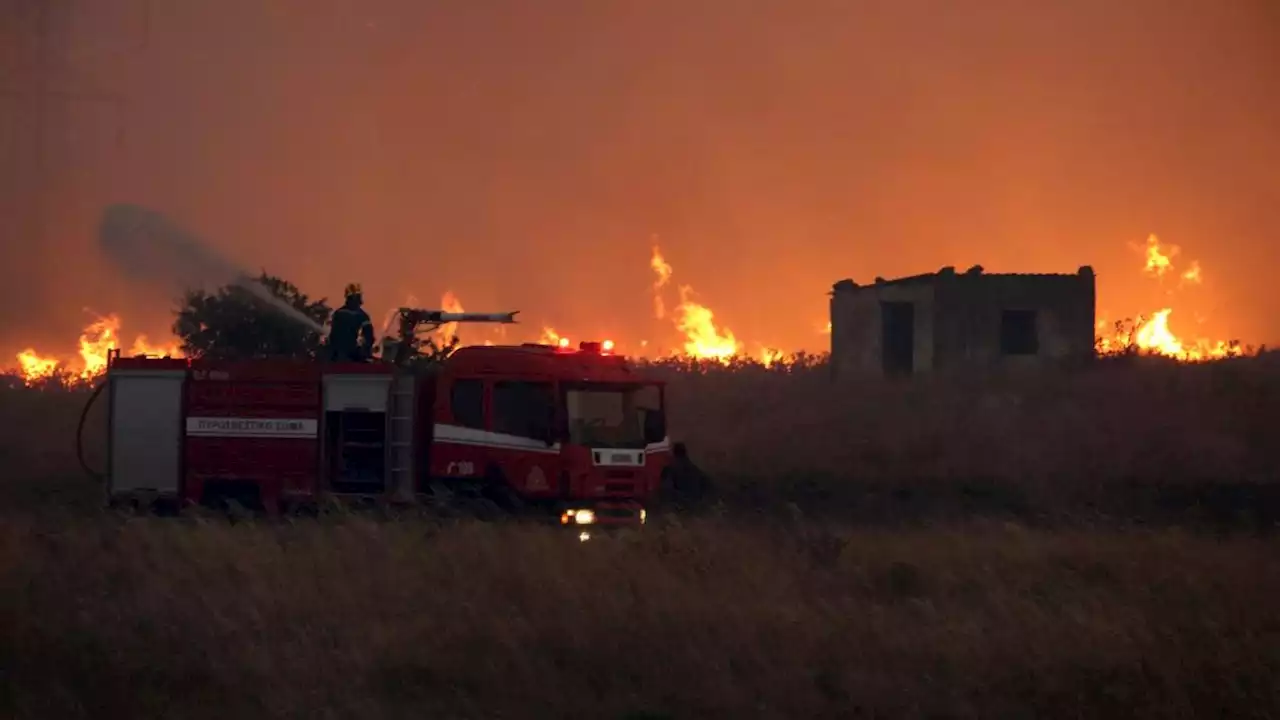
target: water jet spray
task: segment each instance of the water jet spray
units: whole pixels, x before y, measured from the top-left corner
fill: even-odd
[[[214,249],[208,242],[156,211],[130,204],[116,204],[105,208],[99,227],[99,244],[105,255],[131,280],[170,292],[186,292],[199,288],[213,288],[230,285],[240,287],[269,308],[315,332],[323,334],[327,331],[324,326],[276,296],[248,271]]]

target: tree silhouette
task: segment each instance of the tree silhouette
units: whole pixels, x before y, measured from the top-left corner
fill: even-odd
[[[287,357],[299,358],[316,357],[325,341],[322,334],[275,308],[240,285],[233,284],[221,287],[211,294],[201,290],[188,291],[177,310],[172,332],[181,340],[183,353],[189,357],[204,357],[225,359],[242,358]],[[274,296],[320,325],[327,323],[332,311],[325,299],[312,300],[291,283],[263,272],[256,280]]]

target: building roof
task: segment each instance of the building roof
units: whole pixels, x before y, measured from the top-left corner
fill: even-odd
[[[832,293],[845,292],[896,285],[903,285],[935,282],[943,278],[949,278],[958,276],[992,278],[1042,278],[1091,277],[1095,274],[1091,266],[1081,266],[1076,273],[1007,273],[989,274],[979,265],[975,265],[959,275],[953,266],[947,266],[934,273],[926,273],[892,279],[887,279],[877,276],[871,284],[860,285],[851,278],[842,279],[833,284]]]

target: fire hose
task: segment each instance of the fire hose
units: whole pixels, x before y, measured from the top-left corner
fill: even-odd
[[[87,475],[100,483],[105,482],[105,473],[97,471],[90,467],[85,457],[84,448],[84,431],[90,411],[108,383],[104,381],[95,388],[85,404],[79,419],[76,434],[77,458],[82,469]]]

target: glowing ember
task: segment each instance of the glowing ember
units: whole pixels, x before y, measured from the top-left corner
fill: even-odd
[[[1183,281],[1192,284],[1199,284],[1201,281],[1201,269],[1198,261],[1193,261],[1190,268],[1183,272],[1181,277]]]

